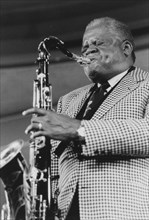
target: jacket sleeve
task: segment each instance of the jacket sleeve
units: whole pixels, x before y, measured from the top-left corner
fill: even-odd
[[[92,120],[86,121],[88,120],[81,121],[85,128],[85,140],[86,144],[82,146],[82,155],[86,156],[109,155],[126,155],[136,156],[149,157],[149,102],[146,107],[144,117],[140,119],[135,119],[131,118],[125,119],[108,119]]]

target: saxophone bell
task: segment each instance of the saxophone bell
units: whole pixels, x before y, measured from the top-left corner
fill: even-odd
[[[22,140],[17,140],[15,141],[10,143],[9,145],[5,146],[5,149],[0,152],[1,153],[0,162],[0,179],[1,179],[4,186],[4,190],[5,194],[6,202],[2,207],[1,214],[1,220],[26,220],[26,210],[25,208],[27,204],[27,199],[28,199],[27,195],[24,191],[28,192],[29,188],[29,186],[25,175],[28,170],[28,167],[25,159],[21,153],[22,146],[23,148],[24,146],[24,141]]]

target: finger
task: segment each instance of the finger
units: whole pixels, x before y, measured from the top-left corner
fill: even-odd
[[[36,115],[31,118],[31,123],[43,123],[44,121],[43,122],[43,117],[38,116],[38,118]]]
[[[30,124],[27,128],[26,127],[25,134],[28,134],[32,132],[33,130],[33,132],[39,130],[39,123],[34,123]]]
[[[23,117],[24,116],[32,114],[43,115],[44,115],[46,114],[46,110],[44,109],[35,108],[32,108],[28,109],[22,112]]]
[[[44,131],[39,131],[31,133],[30,138],[30,139],[34,139],[38,137],[45,136]]]

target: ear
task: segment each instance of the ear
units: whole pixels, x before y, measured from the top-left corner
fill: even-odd
[[[122,44],[122,49],[124,53],[124,54],[127,58],[130,54],[131,56],[132,50],[133,52],[133,47],[132,43],[128,40],[124,40]]]

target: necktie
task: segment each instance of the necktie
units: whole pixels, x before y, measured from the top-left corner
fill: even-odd
[[[89,101],[88,101],[86,109],[83,116],[83,119],[85,119],[89,120],[93,115],[97,109],[102,103],[106,97],[107,96],[107,92],[106,91],[109,86],[110,86],[108,82],[106,83],[101,85],[99,88],[97,85],[94,91],[90,97]]]

